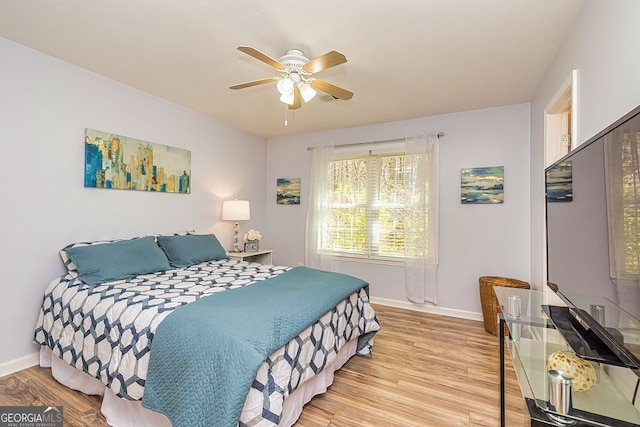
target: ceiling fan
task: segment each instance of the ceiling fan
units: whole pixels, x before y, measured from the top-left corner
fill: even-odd
[[[324,81],[315,79],[311,76],[318,72],[347,62],[346,58],[341,52],[331,51],[312,60],[308,59],[301,50],[295,49],[288,50],[278,61],[249,46],[239,46],[238,50],[263,62],[279,71],[282,77],[272,77],[230,86],[230,89],[236,90],[263,84],[274,82],[281,96],[280,100],[288,105],[288,109],[297,109],[301,107],[302,101],[309,102],[316,94],[316,89],[326,93],[337,99],[347,100],[352,98],[354,93]]]

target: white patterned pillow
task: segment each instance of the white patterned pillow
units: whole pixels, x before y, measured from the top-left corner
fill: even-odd
[[[156,233],[152,235],[157,241],[157,237],[162,236],[180,236],[191,235],[196,233],[194,228],[194,230],[190,230],[174,232],[162,233]]]
[[[61,258],[69,273],[73,273],[73,272],[77,273],[77,268],[70,258],[66,250],[67,249],[77,247],[94,245],[112,243],[127,239],[117,239],[113,240],[105,240],[73,243],[66,246],[60,251]],[[171,233],[154,234],[153,237],[157,240],[157,236],[168,236],[185,235],[194,234],[196,230],[186,230],[188,231],[183,231]]]

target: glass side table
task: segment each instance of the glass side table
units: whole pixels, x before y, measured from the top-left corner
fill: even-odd
[[[589,391],[571,392],[572,408],[567,415],[558,413],[549,404],[549,390],[547,361],[550,354],[556,351],[574,351],[570,344],[576,346],[558,321],[549,317],[544,307],[560,307],[566,311],[580,308],[593,315],[612,336],[628,351],[637,357],[640,353],[640,322],[606,299],[581,296],[565,296],[551,292],[501,287],[494,287],[495,293],[502,311],[499,315],[501,426],[505,427],[505,393],[504,370],[505,344],[513,362],[518,382],[531,417],[531,426],[640,426],[640,412],[637,407],[640,396],[635,400],[639,375],[638,369],[619,362],[617,366],[599,361],[590,361],[596,372],[596,383]],[[593,355],[589,353],[586,357],[593,360]],[[585,350],[578,347],[578,352]]]

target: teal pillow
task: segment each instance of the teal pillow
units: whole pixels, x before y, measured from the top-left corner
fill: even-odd
[[[138,275],[162,271],[172,269],[165,254],[157,245],[154,237],[146,237],[95,245],[64,248],[77,270],[79,278],[87,284],[94,285],[112,281],[132,278]]]
[[[187,267],[204,262],[213,260],[228,259],[226,252],[214,234],[201,235],[189,234],[190,235],[158,236],[157,239],[158,245],[162,248],[168,259],[171,266],[176,268]]]

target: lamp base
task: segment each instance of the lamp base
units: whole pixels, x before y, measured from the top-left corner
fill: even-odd
[[[230,252],[234,253],[238,253],[242,251],[240,249],[239,246],[239,236],[238,238],[239,232],[239,223],[237,220],[234,225],[234,244],[233,248]]]

